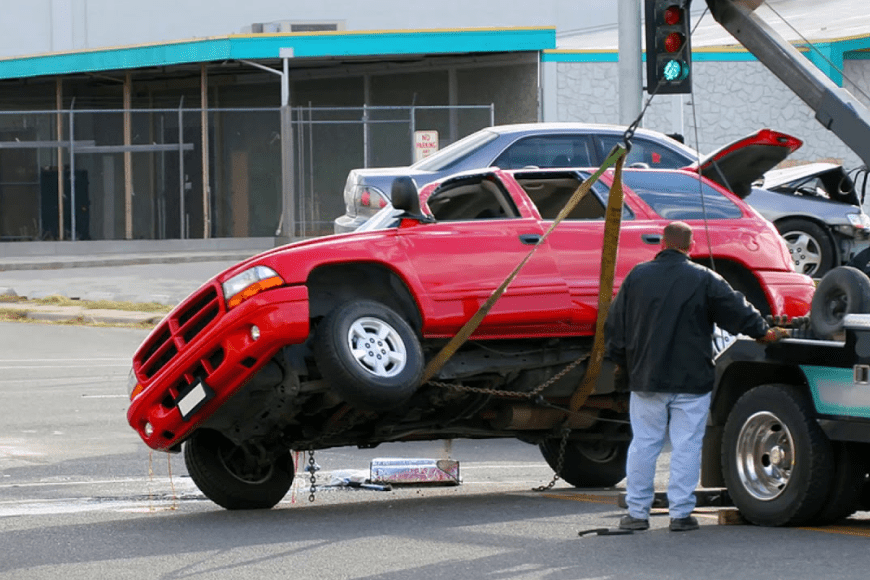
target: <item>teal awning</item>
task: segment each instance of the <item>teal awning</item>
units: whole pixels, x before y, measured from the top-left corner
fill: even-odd
[[[292,48],[294,58],[317,58],[427,54],[444,54],[535,51],[556,48],[555,27],[523,28],[444,29],[430,30],[252,34],[189,40],[166,43],[130,46],[0,59],[0,79],[5,79],[141,68],[241,59],[276,59],[282,49]]]

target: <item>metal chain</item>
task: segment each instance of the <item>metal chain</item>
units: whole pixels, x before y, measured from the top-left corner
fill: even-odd
[[[308,463],[310,474],[309,480],[310,482],[310,489],[309,502],[315,502],[316,483],[315,466],[316,465],[314,456],[315,452],[313,448],[308,451],[309,456]]]
[[[472,387],[459,384],[434,381],[430,380],[427,384],[443,388],[461,391],[481,393],[496,396],[514,398],[532,398],[560,379],[577,366],[588,359],[590,355],[585,355],[570,363],[558,373],[531,391],[508,391],[490,388]]]
[[[433,386],[462,391],[474,392],[504,397],[525,398],[532,398],[560,379],[577,366],[588,359],[590,355],[585,355],[570,363],[558,373],[531,391],[525,392],[509,391],[487,388],[471,387],[458,384],[429,381]],[[533,489],[537,492],[552,488],[559,477],[563,464],[566,445],[571,429],[563,426],[556,472],[553,479],[548,485]],[[309,478],[310,486],[309,502],[314,502],[316,498],[315,452],[313,448],[308,450],[308,462],[310,474]],[[333,430],[322,436],[319,440],[323,440],[328,435],[333,435],[352,427],[359,418],[342,428]]]
[[[531,391],[527,392],[509,391],[488,388],[472,387],[456,384],[431,381],[427,382],[435,386],[449,389],[487,394],[495,396],[519,398],[532,398],[560,379],[578,365],[588,359],[590,355],[585,355],[568,364],[565,368]],[[548,484],[533,488],[532,491],[542,492],[551,489],[560,478],[563,467],[567,442],[571,431],[569,427],[563,425],[561,432],[561,437],[558,456],[553,478]]]
[[[315,502],[316,484],[315,467],[316,463],[314,458],[315,450],[315,446],[332,436],[339,434],[352,428],[358,423],[364,420],[366,413],[359,413],[352,417],[346,425],[334,427],[324,433],[317,439],[311,442],[311,446],[308,451],[309,457],[308,462],[310,473],[309,479],[310,483],[310,489],[309,502]]]
[[[562,470],[564,466],[564,460],[567,442],[571,429],[566,426],[563,426],[562,433],[556,467],[554,471],[554,475],[551,481],[546,485],[540,486],[532,489],[532,491],[542,492],[551,489],[560,478]]]

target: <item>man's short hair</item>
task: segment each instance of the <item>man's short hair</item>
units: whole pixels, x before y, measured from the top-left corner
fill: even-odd
[[[686,251],[690,249],[692,241],[692,228],[684,222],[676,221],[667,225],[664,229],[664,245],[669,248]]]

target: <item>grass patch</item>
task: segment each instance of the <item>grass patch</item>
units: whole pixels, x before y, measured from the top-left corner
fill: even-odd
[[[149,330],[153,328],[159,320],[153,319],[149,319],[141,322],[131,323],[110,323],[93,321],[87,320],[83,317],[78,317],[67,320],[47,320],[31,318],[28,315],[28,311],[24,310],[4,309],[0,311],[0,322],[9,322],[33,324],[77,326],[99,327],[110,328],[129,328]]]
[[[5,309],[0,309],[0,321],[10,321],[19,322],[28,319],[28,310],[12,309],[7,309],[3,308]]]
[[[84,300],[76,300],[61,296],[50,296],[41,299],[37,299],[29,302],[42,305],[73,306],[78,306],[87,309],[97,309],[116,310],[132,312],[161,313],[167,313],[174,307],[157,303],[146,303],[119,301],[101,300],[94,301]]]
[[[0,303],[14,303],[23,302],[27,299],[22,297],[11,295],[0,295]]]

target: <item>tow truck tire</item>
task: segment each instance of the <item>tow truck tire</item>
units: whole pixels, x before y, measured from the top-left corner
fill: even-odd
[[[870,278],[865,274],[856,268],[848,266],[842,266],[829,271],[820,281],[813,296],[811,308],[810,320],[812,331],[820,339],[835,339],[842,333],[844,326],[843,320],[846,314],[870,312]]]
[[[560,477],[572,486],[580,488],[591,488],[612,487],[625,478],[627,453],[629,442],[597,440],[593,441],[569,441],[567,441]],[[543,457],[553,470],[557,472],[561,438],[547,440],[539,445]]]
[[[837,263],[834,244],[829,235],[822,227],[811,221],[798,218],[790,218],[778,222],[776,226],[787,245],[797,271],[808,275],[814,278],[819,278],[826,274]]]
[[[200,490],[213,502],[229,510],[254,509],[269,509],[278,503],[288,492],[293,482],[295,471],[290,451],[281,452],[267,465],[257,465],[254,456],[216,431],[200,429],[185,443],[184,454],[185,462],[191,478]]]
[[[773,384],[756,387],[742,395],[730,412],[724,429],[721,458],[723,475],[729,494],[744,518],[757,525],[772,526],[801,525],[813,519],[821,510],[831,490],[833,464],[831,444],[813,417],[812,406],[803,393],[788,385]]]
[[[826,525],[849,516],[859,509],[861,497],[866,481],[868,469],[868,461],[863,453],[864,449],[860,445],[850,442],[833,441],[835,465],[832,484],[827,500],[819,513],[815,518],[815,524]]]
[[[423,370],[423,356],[420,342],[411,326],[397,313],[383,304],[373,301],[361,301],[338,306],[318,326],[315,336],[314,353],[317,365],[323,377],[340,398],[358,409],[373,411],[389,410],[407,401],[419,388]]]

